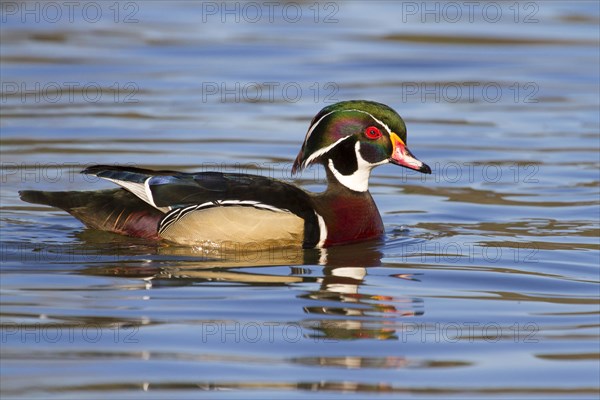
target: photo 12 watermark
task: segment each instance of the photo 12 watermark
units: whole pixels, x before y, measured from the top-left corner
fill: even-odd
[[[532,1],[401,1],[401,16],[400,20],[404,23],[414,22],[421,23],[482,23],[504,23],[527,24],[539,23],[539,3]]]
[[[515,343],[539,343],[538,334],[540,330],[539,326],[533,322],[529,322],[506,324],[495,322],[471,321],[462,321],[464,322],[424,323],[402,323],[397,331],[401,343],[411,343],[415,342],[426,343],[473,343],[482,342],[493,343],[509,341]]]
[[[450,184],[464,183],[511,184],[538,184],[540,181],[539,177],[540,167],[540,163],[528,162],[513,162],[506,164],[497,164],[476,162],[456,161],[436,162],[428,163],[432,171],[432,174],[422,174],[417,171],[405,168],[399,169],[395,177],[399,181],[404,183],[410,180],[418,180],[423,183],[430,182]]]
[[[494,103],[504,102],[521,103],[539,103],[537,95],[540,89],[536,82],[499,82],[489,81],[486,82],[403,82],[400,87],[400,98],[403,103]]]
[[[87,183],[96,183],[103,180],[95,175],[81,174],[82,171],[91,166],[101,164],[100,162],[89,162],[84,164],[77,162],[70,162],[66,161],[64,162],[27,163],[25,162],[0,162],[0,182],[4,184],[10,182],[18,182],[22,184],[30,183],[32,184],[47,183],[54,184],[61,183],[65,184],[80,181]],[[136,163],[121,163],[113,165],[123,167],[137,167]]]
[[[534,243],[517,243],[509,242],[487,243],[452,241],[441,241],[431,240],[416,244],[411,244],[401,247],[400,252],[395,254],[389,255],[400,259],[406,263],[413,263],[417,262],[424,263],[447,264],[503,264],[503,265],[516,263],[516,264],[539,263],[538,254],[540,250],[538,245]]]
[[[289,343],[296,343],[310,336],[300,324],[294,323],[266,322],[236,322],[232,323],[218,322],[202,322],[199,327],[200,329],[200,339],[202,343],[207,343],[213,341],[224,343],[254,343],[261,342],[274,343],[277,341],[281,341]],[[332,339],[322,338],[314,338],[315,341],[323,340],[336,341]]]
[[[213,102],[229,103],[258,102],[276,103],[274,102],[296,103],[301,100],[310,101],[317,103],[334,103],[338,101],[339,85],[334,82],[320,82],[304,83],[289,81],[239,82],[216,82],[202,82],[201,87],[202,103]]]
[[[103,342],[108,342],[126,344],[132,344],[139,343],[139,328],[144,324],[129,324],[115,323],[110,325],[89,323],[77,323],[71,324],[44,322],[25,323],[19,322],[3,321],[0,325],[0,344],[13,343],[32,343],[50,344],[81,343],[81,342],[93,344]]]
[[[0,19],[2,23],[50,23],[71,23],[82,22],[94,24],[104,21],[116,23],[130,24],[139,23],[140,1],[108,1],[0,1]]]
[[[136,82],[114,82],[107,84],[103,84],[96,82],[58,81],[46,82],[32,82],[1,81],[0,104],[17,103],[23,104],[56,103],[68,104],[83,103],[124,103],[137,103],[141,100],[138,97],[140,89]]]
[[[222,1],[218,2],[212,1],[203,1],[200,3],[201,9],[201,23],[208,23],[212,22],[227,23],[298,23],[302,21],[320,24],[333,24],[339,22],[338,15],[340,8],[339,2],[323,2],[265,1],[261,2],[255,1]]]

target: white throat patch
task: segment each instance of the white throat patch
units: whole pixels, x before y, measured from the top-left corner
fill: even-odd
[[[357,141],[355,145],[355,152],[358,168],[352,175],[344,175],[337,171],[335,167],[332,159],[328,159],[328,166],[335,177],[340,183],[351,190],[359,192],[366,192],[368,189],[369,179],[372,168],[389,162],[387,159],[375,164],[370,163],[363,159],[360,153],[360,141]]]

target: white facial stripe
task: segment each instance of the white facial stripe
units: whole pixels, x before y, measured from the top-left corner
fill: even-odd
[[[336,111],[331,111],[323,116],[310,127],[305,139],[305,143],[306,143],[314,130],[324,118]]]
[[[302,163],[302,168],[310,164],[313,160],[326,153],[336,146],[341,142],[351,137],[352,136],[346,136],[339,139],[335,142],[334,143],[315,152]]]
[[[385,123],[378,119],[368,112],[361,110],[356,109],[353,109],[349,110],[342,110],[345,111],[354,111],[362,113],[369,115],[372,119],[381,125],[387,130],[388,134],[391,134],[392,131],[391,130]]]
[[[391,129],[382,121],[378,119],[368,112],[367,112],[363,110],[354,109],[350,109],[348,110],[335,110],[328,113],[324,115],[310,127],[309,128],[308,132],[305,139],[305,143],[307,142],[310,137],[312,133],[324,118],[335,112],[343,112],[354,111],[362,113],[369,115],[372,119],[381,125],[387,130],[388,134],[392,133],[391,132]]]

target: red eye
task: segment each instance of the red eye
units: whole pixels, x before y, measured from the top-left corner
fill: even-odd
[[[365,135],[370,139],[377,139],[381,137],[382,135],[381,131],[376,127],[374,126],[369,126],[371,127],[367,127],[365,131]]]

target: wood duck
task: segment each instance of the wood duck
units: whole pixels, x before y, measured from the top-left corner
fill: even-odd
[[[384,104],[361,100],[339,102],[323,108],[312,120],[301,149],[293,165],[293,174],[312,164],[321,164],[326,168],[328,187],[323,193],[310,193],[289,183],[257,175],[213,172],[188,173],[150,170],[131,167],[96,165],[81,171],[116,183],[120,188],[111,190],[55,192],[20,191],[21,199],[27,202],[44,204],[63,209],[91,228],[144,238],[162,239],[179,244],[197,246],[219,246],[226,242],[261,247],[265,246],[319,248],[379,238],[384,234],[383,222],[368,188],[369,173],[376,166],[392,163],[430,175],[431,169],[412,155],[406,146],[406,129],[404,121],[394,110]]]

